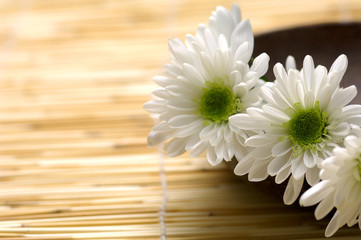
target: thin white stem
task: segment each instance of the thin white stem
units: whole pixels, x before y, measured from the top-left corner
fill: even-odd
[[[160,179],[163,192],[163,196],[161,206],[159,213],[159,217],[161,230],[161,238],[162,240],[166,240],[166,231],[165,220],[166,208],[168,200],[168,189],[166,175],[165,167],[166,165],[165,161],[166,159],[163,152],[163,144],[162,144],[158,146],[158,151],[160,159]]]

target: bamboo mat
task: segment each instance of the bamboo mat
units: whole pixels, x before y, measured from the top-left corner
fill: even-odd
[[[311,209],[283,205],[279,199],[270,196],[252,184],[241,181],[224,164],[211,168],[204,158],[189,158],[187,154],[176,158],[167,158],[159,149],[146,147],[146,137],[154,122],[142,108],[143,103],[151,98],[150,93],[155,87],[151,80],[153,75],[162,74],[162,65],[168,61],[167,39],[174,37],[184,38],[185,33],[194,33],[197,25],[208,20],[211,11],[220,4],[229,8],[234,1],[227,1],[115,0],[2,0],[0,6],[0,239],[141,239],[322,239],[328,220],[316,221]],[[296,1],[238,0],[243,12],[243,18],[250,18],[256,33],[299,25],[327,22],[361,21],[361,2],[357,0],[339,1]],[[361,232],[356,228],[342,228],[333,239],[360,239]]]

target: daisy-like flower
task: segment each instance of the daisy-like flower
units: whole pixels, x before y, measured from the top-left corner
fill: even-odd
[[[300,199],[300,205],[309,206],[319,203],[315,211],[315,215],[316,219],[320,219],[326,216],[333,208],[337,209],[327,227],[325,233],[327,237],[331,236],[340,228],[344,225],[352,226],[357,223],[361,230],[361,129],[354,125],[353,128],[355,135],[351,135],[346,137],[344,142],[345,148],[337,147],[333,150],[333,155],[325,160],[321,165],[320,177],[322,181],[313,186],[302,195]]]
[[[352,105],[346,106],[356,95],[357,91],[355,86],[341,88],[339,84],[347,67],[347,58],[344,54],[336,59],[328,73],[324,66],[317,66],[315,69],[312,57],[306,56],[303,63],[303,67],[301,71],[296,70],[294,60],[290,57],[287,62],[288,73],[280,63],[274,65],[274,72],[276,79],[273,83],[269,83],[261,88],[262,95],[268,103],[259,108],[248,108],[246,113],[237,114],[230,117],[230,123],[238,128],[243,129],[263,131],[263,133],[249,137],[246,141],[246,145],[255,148],[244,159],[239,162],[235,169],[237,175],[249,174],[250,181],[260,181],[265,179],[268,175],[275,176],[276,183],[281,183],[289,177],[283,199],[286,204],[292,204],[298,197],[303,186],[304,176],[311,186],[319,182],[319,171],[318,164],[331,155],[334,147],[342,144],[343,140],[350,132],[350,123],[360,122],[361,110],[360,105]]]
[[[148,137],[148,144],[152,146],[167,141],[165,148],[168,156],[177,156],[188,150],[191,156],[197,156],[206,150],[208,160],[213,166],[219,163],[224,159],[228,161],[234,157],[241,158],[249,151],[244,145],[244,141],[248,136],[246,132],[230,127],[228,118],[237,113],[243,112],[249,107],[258,106],[262,101],[258,95],[259,86],[264,82],[259,78],[264,75],[268,68],[269,57],[265,53],[255,58],[251,67],[247,66],[253,52],[253,35],[251,26],[248,20],[241,21],[240,8],[235,3],[229,11],[219,6],[209,19],[209,27],[203,24],[199,25],[196,36],[186,35],[186,45],[177,39],[168,41],[171,54],[171,63],[165,65],[165,76],[158,76],[153,79],[161,87],[153,92],[154,99],[144,104],[145,110],[159,116],[160,123],[154,126]]]

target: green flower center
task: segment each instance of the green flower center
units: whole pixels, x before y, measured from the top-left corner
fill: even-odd
[[[219,123],[224,121],[228,121],[228,118],[233,115],[244,110],[244,106],[240,100],[240,98],[235,96],[231,88],[222,84],[215,82],[207,82],[206,85],[207,87],[203,89],[203,92],[200,101],[198,110],[199,110],[201,116],[206,119],[216,123]]]
[[[298,111],[292,119],[288,123],[288,129],[290,134],[290,138],[294,143],[298,145],[304,150],[311,148],[317,143],[319,143],[322,141],[322,137],[325,132],[326,122],[327,124],[327,118],[325,113],[321,113],[318,109],[311,109]]]

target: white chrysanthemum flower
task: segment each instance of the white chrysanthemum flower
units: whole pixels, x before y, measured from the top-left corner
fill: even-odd
[[[255,58],[251,67],[247,64],[251,57],[253,49],[253,35],[249,20],[241,21],[239,7],[235,4],[229,12],[224,7],[218,7],[209,20],[209,27],[201,24],[198,28],[196,37],[187,34],[185,46],[179,39],[170,40],[169,45],[171,53],[171,64],[165,64],[165,70],[166,76],[157,76],[153,80],[162,87],[152,92],[155,99],[144,104],[145,111],[159,115],[160,123],[154,126],[148,137],[148,144],[152,146],[168,140],[165,147],[168,156],[177,156],[188,150],[191,156],[197,156],[206,150],[209,162],[213,165],[220,163],[224,158],[227,162],[233,157],[240,158],[249,152],[243,141],[248,137],[247,133],[241,130],[236,130],[229,125],[228,118],[234,114],[242,112],[249,107],[258,106],[261,102],[258,91],[262,81],[260,77],[264,75],[268,68],[269,57],[265,53]]]
[[[328,74],[325,66],[317,66],[315,69],[312,57],[306,55],[301,72],[296,70],[294,60],[290,57],[287,62],[288,73],[280,63],[274,65],[274,72],[276,79],[274,83],[269,83],[261,88],[262,95],[267,102],[262,108],[248,108],[246,113],[238,114],[230,117],[231,124],[241,129],[258,130],[263,130],[263,133],[252,136],[246,140],[246,145],[254,148],[251,153],[238,163],[235,169],[236,175],[243,175],[249,173],[249,180],[254,181],[264,180],[268,175],[275,176],[276,183],[282,183],[290,176],[283,198],[286,204],[292,204],[297,198],[302,188],[305,176],[308,183],[312,186],[319,181],[319,169],[317,165],[331,155],[334,147],[342,144],[343,140],[350,132],[349,123],[361,123],[361,105],[352,105],[346,106],[356,95],[357,91],[355,86],[341,88],[339,84],[347,67],[347,57],[343,54],[336,59]]]
[[[346,137],[344,142],[345,148],[338,147],[333,150],[333,155],[325,160],[321,165],[320,177],[322,181],[313,186],[302,195],[300,199],[300,205],[309,206],[319,203],[315,211],[315,216],[318,220],[326,216],[333,208],[337,209],[327,227],[325,233],[327,237],[331,236],[340,228],[344,225],[352,226],[358,222],[359,227],[361,230],[361,130],[358,126],[353,126],[355,135],[351,135]]]

